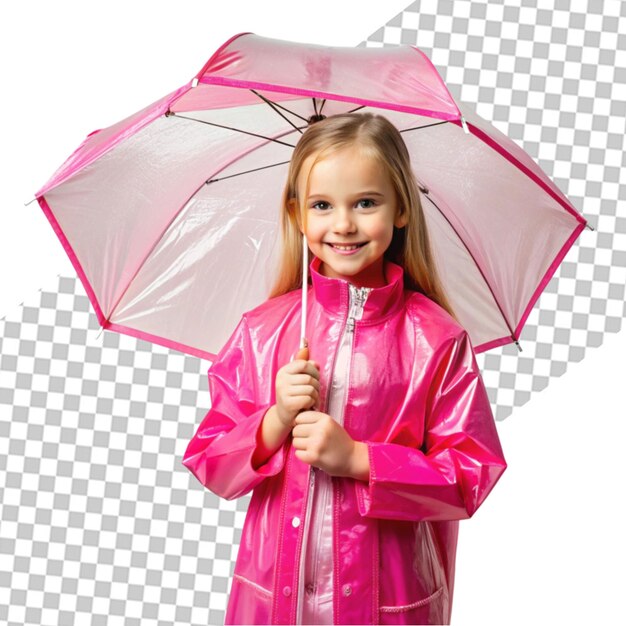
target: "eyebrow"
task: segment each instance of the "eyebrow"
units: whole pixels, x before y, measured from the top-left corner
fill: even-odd
[[[374,191],[365,191],[354,194],[354,197],[371,196],[384,197],[384,194]],[[308,200],[327,197],[326,194],[317,194],[308,196]]]

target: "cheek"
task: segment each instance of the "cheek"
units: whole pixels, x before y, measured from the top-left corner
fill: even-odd
[[[385,223],[377,223],[372,225],[368,230],[368,234],[371,239],[375,239],[385,244],[389,244],[391,242],[393,235],[393,227]]]
[[[318,245],[320,244],[322,239],[319,234],[314,229],[308,228],[306,232],[306,237],[309,244],[310,245]]]
[[[309,218],[307,225],[306,230],[307,239],[312,242],[316,242],[322,239],[325,233],[325,229],[322,223],[318,220],[313,219]]]

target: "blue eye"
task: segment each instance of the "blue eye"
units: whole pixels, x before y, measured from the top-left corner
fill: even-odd
[[[320,206],[318,205],[325,205],[329,204],[324,201],[319,201],[317,202],[311,206],[311,208],[316,209]]]
[[[361,208],[367,209],[372,208],[376,206],[376,202],[369,198],[362,198],[357,202],[357,206],[363,203],[368,203],[370,204],[365,206]],[[323,211],[330,206],[326,201],[319,201],[312,205],[311,206],[312,209]],[[320,205],[324,205],[324,207],[320,207]]]

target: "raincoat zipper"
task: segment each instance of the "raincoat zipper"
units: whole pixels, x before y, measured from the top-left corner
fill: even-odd
[[[349,383],[349,373],[353,341],[353,335],[355,320],[362,318],[364,304],[371,288],[363,287],[356,287],[348,282],[349,292],[349,301],[348,314],[340,340],[337,345],[333,357],[330,380],[327,388],[323,410],[327,412],[332,384],[334,379],[337,355],[348,333],[350,337],[348,364],[344,386],[344,394],[341,418],[342,423]],[[313,497],[315,486],[315,469],[310,465],[309,470],[309,487],[307,495],[307,501],[302,546],[299,558],[297,589],[296,618],[296,624],[302,624],[302,606],[304,598],[304,570],[307,547]]]

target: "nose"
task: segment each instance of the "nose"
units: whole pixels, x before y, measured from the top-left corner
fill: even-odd
[[[345,207],[338,207],[334,212],[333,231],[339,233],[350,233],[355,231],[356,227],[351,210]]]

